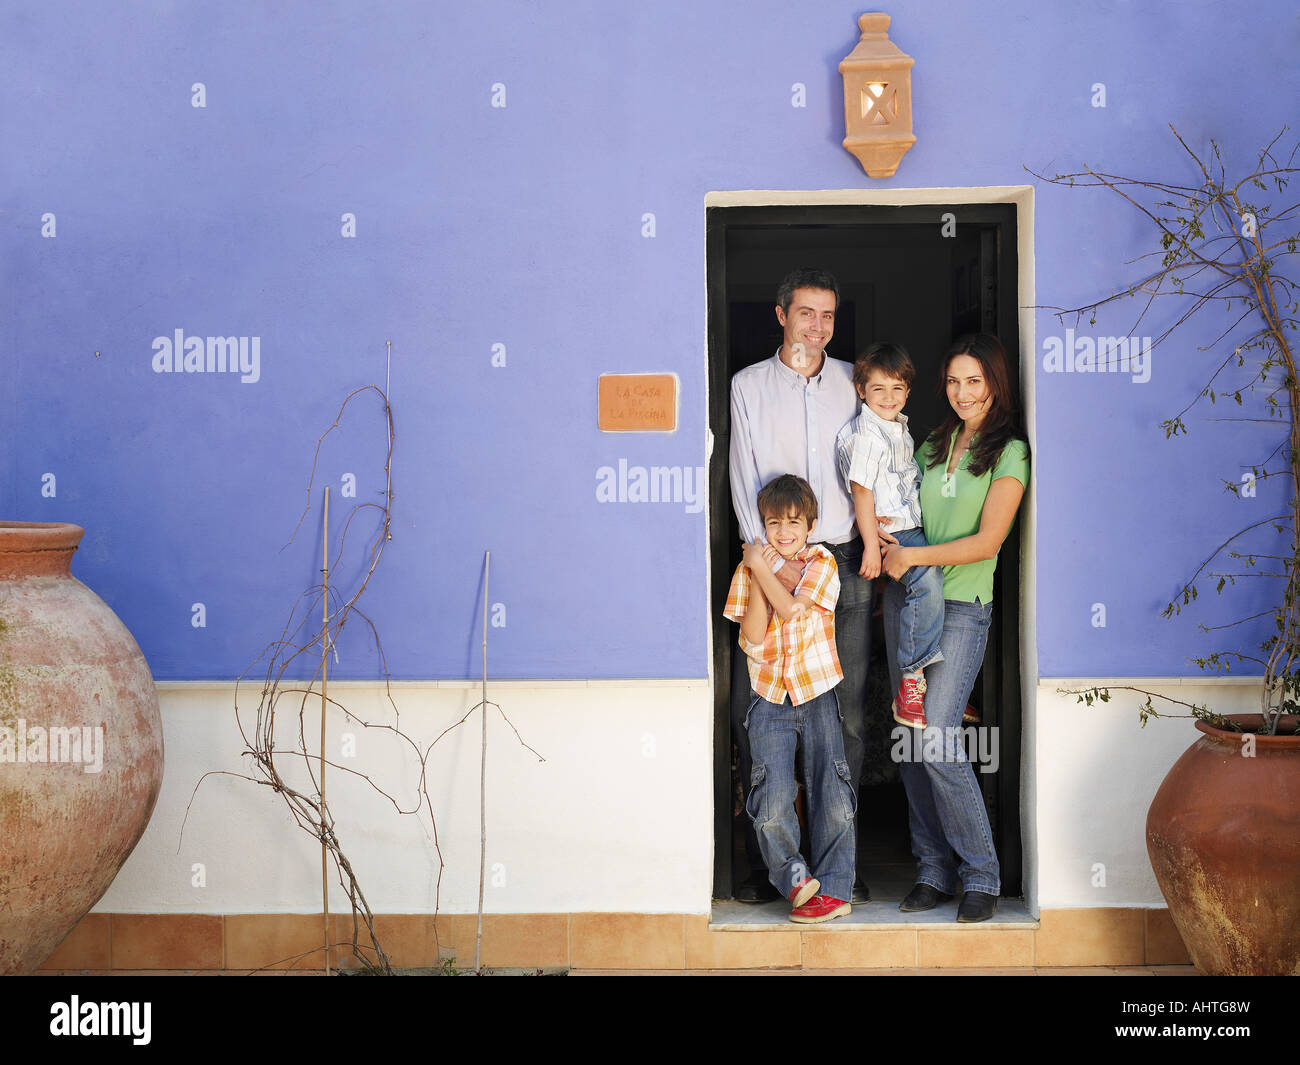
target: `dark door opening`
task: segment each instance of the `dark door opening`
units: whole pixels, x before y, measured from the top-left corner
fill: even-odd
[[[812,266],[832,271],[842,289],[834,334],[826,353],[849,362],[875,339],[901,343],[910,352],[918,374],[905,412],[918,445],[941,419],[948,403],[936,387],[940,363],[954,337],[973,330],[997,334],[1005,347],[1016,382],[1020,379],[1015,206],[1008,203],[910,206],[789,206],[708,208],[706,217],[710,402],[709,421],[715,442],[710,460],[710,539],[715,695],[715,898],[731,899],[736,882],[747,876],[729,713],[732,655],[738,654],[736,625],[721,618],[729,582],[740,555],[740,536],[732,507],[728,474],[730,377],[740,369],[774,355],[783,336],[774,313],[776,290],[783,276],[795,267]],[[1003,896],[1022,895],[1020,815],[1019,524],[1002,548],[995,577],[993,619],[986,655],[970,701],[982,714],[982,743],[995,738],[996,771],[978,773],[1002,870]],[[908,841],[906,803],[890,753],[892,722],[883,637],[878,617],[874,626],[868,696],[869,742],[859,801],[859,856],[876,900],[901,899],[913,882],[915,868]]]

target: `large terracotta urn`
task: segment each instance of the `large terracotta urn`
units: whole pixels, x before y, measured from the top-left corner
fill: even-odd
[[[37,970],[106,890],[145,830],[160,789],[163,767],[163,743],[158,701],[151,673],[134,638],[105,602],[70,574],[70,562],[84,532],[76,525],[0,522],[0,975]]]
[[[1172,918],[1198,970],[1211,975],[1300,975],[1300,735],[1254,735],[1262,715],[1227,715],[1247,731],[1230,732],[1197,720],[1196,726],[1203,734],[1170,769],[1149,809],[1146,830],[1149,857]],[[1295,732],[1294,717],[1283,719],[1281,731]]]

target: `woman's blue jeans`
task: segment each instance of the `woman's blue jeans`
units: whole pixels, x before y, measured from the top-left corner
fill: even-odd
[[[943,756],[900,762],[900,774],[907,793],[912,851],[918,862],[916,881],[948,894],[974,890],[995,895],[1000,894],[1000,869],[984,802],[961,739],[962,716],[983,660],[993,605],[946,600],[940,647],[944,659],[926,668],[925,714],[928,728],[942,729],[943,744],[923,744],[926,753],[941,747]],[[904,593],[900,583],[891,581],[884,594],[884,624],[893,689],[897,690],[900,679],[896,650]]]
[[[779,705],[754,694],[745,721],[753,761],[751,785],[745,808],[752,819],[771,884],[787,898],[795,884],[811,875],[820,880],[822,894],[846,901],[851,897],[855,863],[855,794],[844,752],[835,688],[795,707],[787,698]],[[799,852],[800,831],[795,808],[796,793],[795,753],[801,741],[806,801],[811,840],[812,871]]]

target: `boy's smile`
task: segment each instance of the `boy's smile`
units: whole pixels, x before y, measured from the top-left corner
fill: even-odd
[[[764,515],[764,524],[768,543],[772,545],[783,558],[790,559],[803,549],[816,522],[809,523],[805,517],[791,508],[783,518],[773,514]]]
[[[886,375],[882,370],[872,369],[865,385],[860,387],[859,396],[876,415],[887,421],[894,421],[902,411],[909,393],[909,388],[902,380]]]

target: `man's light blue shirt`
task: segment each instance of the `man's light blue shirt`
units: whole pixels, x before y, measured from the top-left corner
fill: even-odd
[[[759,489],[782,474],[794,474],[808,480],[818,501],[819,517],[810,541],[837,544],[850,540],[855,532],[853,504],[839,475],[835,442],[840,429],[856,414],[859,401],[852,384],[852,364],[825,357],[818,373],[810,378],[782,363],[779,350],[775,356],[737,372],[731,380],[731,428],[729,466],[733,505],[745,543],[765,542],[764,527],[756,505]]]

